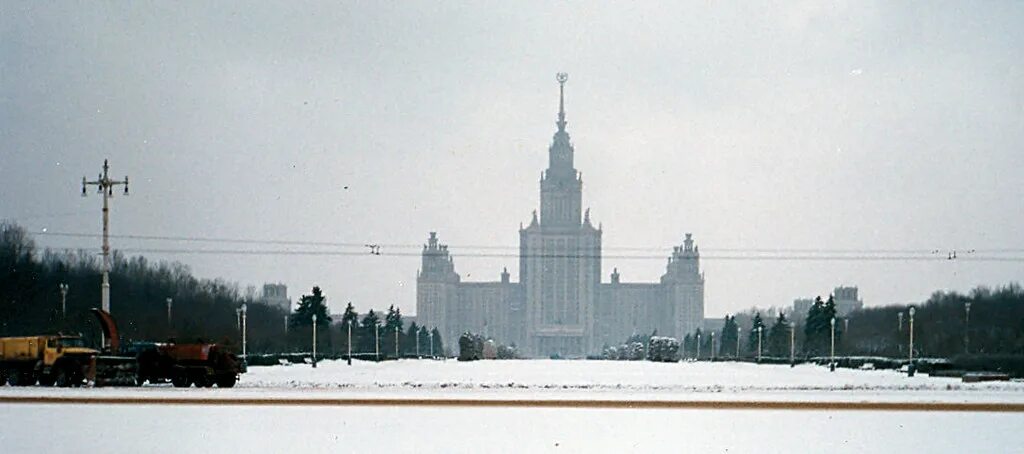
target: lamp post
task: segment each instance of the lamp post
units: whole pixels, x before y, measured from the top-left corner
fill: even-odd
[[[762,358],[762,340],[763,326],[758,326],[757,329],[758,339],[757,358],[757,362],[760,363]]]
[[[905,314],[901,311],[902,312],[898,312],[898,332],[902,332],[902,326],[904,315]]]
[[[741,329],[737,324],[736,331],[736,357],[738,361],[740,357],[740,339]]]
[[[833,316],[830,321],[831,346],[830,347],[830,371],[835,372],[835,330],[836,320]]]
[[[380,326],[377,324],[374,325],[375,329],[375,358],[378,362],[380,360],[379,341],[379,336]]]
[[[400,359],[399,344],[399,331],[400,331],[398,326],[396,326],[395,329],[395,352],[396,360]]]
[[[790,322],[790,367],[797,367],[797,322]]]
[[[711,360],[714,361],[716,352],[715,351],[715,333],[713,330],[711,333]]]
[[[433,337],[433,331],[428,331],[428,338],[430,353],[431,358],[433,359],[434,357],[434,344],[432,339]]]
[[[420,357],[420,339],[422,332],[422,327],[418,327],[415,331],[416,343],[416,356],[418,360]]]
[[[910,307],[909,310],[909,360],[912,364],[914,353],[914,349],[913,345],[914,333],[913,323],[915,311],[915,307]]]
[[[59,290],[61,294],[61,313],[62,319],[66,319],[66,296],[68,292],[69,288],[68,284],[64,283],[59,283]]]
[[[247,366],[247,329],[246,322],[247,306],[244,302],[239,310],[241,310],[242,324],[242,352],[243,364]]]
[[[347,363],[350,367],[352,363],[352,355],[351,351],[352,343],[352,321],[353,320],[349,319],[347,325],[348,330],[347,337]]]
[[[169,297],[165,299],[166,304],[167,316],[167,321],[168,327],[170,327],[172,322],[172,309],[173,299]]]
[[[971,302],[965,302],[965,319],[964,342],[964,353],[969,355],[969,317],[971,305]]]
[[[312,367],[315,368],[317,367],[316,352],[317,322],[317,315],[312,313]]]
[[[696,359],[698,362],[700,357],[701,339],[701,335],[699,332],[696,336]]]

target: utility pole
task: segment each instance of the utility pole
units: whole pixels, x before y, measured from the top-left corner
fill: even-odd
[[[110,313],[110,292],[109,273],[111,265],[110,260],[109,231],[109,199],[113,197],[113,187],[119,185],[124,185],[124,195],[129,195],[127,175],[123,180],[111,180],[109,176],[109,168],[108,161],[104,159],[103,171],[95,181],[87,181],[84,176],[82,180],[82,197],[87,195],[86,190],[87,186],[92,185],[97,186],[99,192],[103,197],[102,217],[103,223],[102,253],[103,257],[101,301],[101,307],[103,311]]]
[[[317,329],[317,316],[314,312],[312,315],[312,367],[315,368],[317,367],[316,351]]]

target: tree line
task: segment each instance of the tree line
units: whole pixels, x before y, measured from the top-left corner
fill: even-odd
[[[347,321],[358,318],[350,303],[337,329],[331,329],[332,321],[323,291],[315,286],[310,295],[302,295],[293,314],[280,308],[258,303],[252,291],[243,296],[237,284],[220,279],[200,279],[193,276],[189,268],[181,263],[162,261],[154,263],[141,256],[127,257],[115,250],[111,256],[111,310],[124,340],[196,342],[216,342],[237,350],[241,349],[241,305],[246,304],[247,350],[252,353],[278,353],[310,350],[313,313],[317,316],[319,352],[338,355],[348,351]],[[101,260],[96,254],[84,251],[39,250],[27,231],[16,223],[0,221],[0,336],[36,335],[60,332],[80,334],[92,345],[99,346],[100,326],[90,312],[100,302]],[[374,326],[380,326],[380,354],[394,356],[396,325],[399,330],[399,353],[403,356],[414,356],[417,336],[422,350],[429,354],[430,332],[413,324],[403,331],[400,311],[392,306],[382,320],[373,310],[353,325],[353,353],[375,353]],[[433,329],[434,352],[441,355],[444,350],[440,334]],[[68,288],[62,311],[61,284]]]
[[[716,354],[721,357],[751,357],[757,355],[760,340],[762,356],[789,357],[791,348],[798,357],[826,356],[830,354],[834,335],[836,354],[840,356],[883,356],[900,358],[909,356],[911,320],[910,310],[913,306],[914,342],[915,357],[931,356],[948,358],[960,355],[1024,355],[1024,291],[1016,282],[998,288],[978,287],[967,293],[938,291],[934,293],[924,302],[918,305],[893,305],[860,309],[844,316],[838,315],[832,294],[825,300],[817,296],[806,314],[792,314],[800,317],[792,321],[780,310],[768,328],[759,311],[755,310],[748,326],[740,328],[736,315],[726,315],[722,329],[716,332]],[[684,357],[696,357],[699,344],[701,358],[711,357],[711,336],[699,329],[683,337],[682,348]]]

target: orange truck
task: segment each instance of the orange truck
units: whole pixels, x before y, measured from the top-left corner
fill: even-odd
[[[7,383],[13,386],[30,386],[38,383],[45,386],[76,386],[84,383],[93,377],[97,350],[85,347],[81,337],[66,335],[41,335],[36,336],[0,338],[0,384]]]

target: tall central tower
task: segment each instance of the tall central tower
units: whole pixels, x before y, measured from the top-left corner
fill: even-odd
[[[536,356],[583,356],[593,351],[594,309],[600,278],[601,231],[593,227],[587,214],[582,212],[582,178],[574,166],[574,150],[566,128],[564,90],[568,75],[560,72],[556,78],[560,86],[559,110],[556,131],[549,149],[548,169],[542,173],[540,183],[541,195],[539,220],[536,211],[529,226],[520,230],[520,278],[525,290],[527,353]]]

